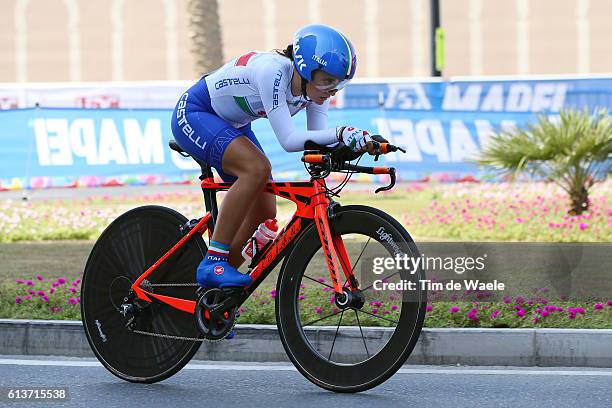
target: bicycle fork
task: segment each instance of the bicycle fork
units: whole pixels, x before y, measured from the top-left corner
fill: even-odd
[[[315,206],[314,220],[317,228],[335,292],[335,302],[338,307],[342,309],[349,307],[354,307],[361,308],[365,300],[363,295],[359,289],[359,285],[357,280],[354,275],[346,249],[343,241],[341,235],[333,235],[329,223],[328,212],[329,204],[321,203]],[[341,277],[339,268],[338,261],[346,279],[346,285]]]

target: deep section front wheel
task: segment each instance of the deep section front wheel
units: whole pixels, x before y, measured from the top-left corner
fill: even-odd
[[[166,337],[170,335],[198,339],[199,333],[193,315],[160,303],[139,301],[132,328],[126,327],[126,317],[120,312],[132,285],[137,278],[184,236],[180,228],[188,221],[183,215],[171,209],[158,206],[144,206],[129,211],[120,216],[107,227],[94,246],[87,262],[82,283],[81,305],[82,319],[88,341],[95,355],[110,372],[127,381],[149,383],[160,381],[173,375],[189,362],[200,346],[201,342]],[[142,287],[148,291],[174,297],[196,300],[195,270],[207,249],[200,235],[196,235],[155,270],[143,283]],[[135,331],[159,334],[155,335],[140,334]]]
[[[415,346],[423,325],[426,303],[426,291],[420,289],[417,282],[425,277],[421,269],[412,271],[402,268],[387,268],[379,274],[373,274],[374,259],[391,258],[405,254],[410,257],[419,257],[418,249],[405,229],[394,219],[380,210],[363,206],[342,206],[330,222],[332,235],[342,237],[353,270],[360,283],[362,301],[345,308],[337,303],[316,227],[312,224],[301,236],[283,265],[277,284],[276,311],[280,338],[290,359],[304,376],[320,387],[337,392],[354,392],[366,390],[380,384],[396,372],[406,360]],[[410,281],[415,283],[414,290],[408,291],[381,289],[383,283],[396,284]]]

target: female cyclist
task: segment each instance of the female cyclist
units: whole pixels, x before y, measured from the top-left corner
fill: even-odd
[[[311,141],[321,145],[344,143],[356,152],[365,151],[373,153],[374,149],[371,137],[366,131],[348,127],[328,128],[327,113],[330,98],[353,78],[356,68],[356,56],[350,41],[342,34],[330,27],[322,25],[309,25],[299,30],[295,35],[293,43],[282,52],[251,52],[231,61],[204,77],[180,97],[172,119],[172,133],[180,147],[199,160],[214,167],[225,182],[234,181],[223,200],[208,252],[197,269],[196,277],[199,284],[206,288],[250,285],[252,281],[248,275],[242,274],[236,269],[243,261],[241,254],[242,247],[260,223],[276,215],[276,197],[262,190],[271,176],[271,165],[250,126],[252,120],[267,116],[280,145],[287,151],[303,151],[305,142]],[[305,107],[307,116],[307,130],[296,130],[291,117]]]

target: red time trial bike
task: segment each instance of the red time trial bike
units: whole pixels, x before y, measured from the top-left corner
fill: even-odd
[[[217,215],[216,192],[229,189],[232,183],[216,183],[209,165],[198,162],[202,170],[200,178],[207,213],[202,218],[190,220],[171,208],[150,205],[133,209],[120,216],[105,229],[94,246],[87,262],[82,282],[81,307],[83,324],[88,341],[96,357],[114,375],[131,382],[151,383],[163,380],[176,373],[190,361],[203,341],[222,341],[234,326],[240,308],[270,274],[277,274],[274,302],[279,336],[288,356],[300,373],[320,387],[337,392],[356,392],[372,388],[392,376],[408,358],[418,339],[425,317],[426,293],[418,288],[408,296],[398,291],[379,291],[372,282],[415,281],[425,278],[422,270],[389,269],[379,276],[372,276],[372,259],[399,255],[420,256],[415,243],[400,223],[379,209],[360,205],[341,205],[335,200],[352,173],[389,174],[392,183],[375,191],[390,190],[395,185],[395,168],[353,165],[345,148],[331,149],[316,145],[316,150],[306,151],[302,159],[311,178],[308,182],[269,182],[264,190],[296,203],[295,213],[273,241],[254,255],[248,269],[254,283],[246,288],[202,289],[195,281],[195,271],[207,250],[204,235],[211,236]],[[324,179],[332,172],[345,172],[344,181],[331,190]],[[377,144],[379,153],[394,152],[398,147],[384,143]],[[170,147],[184,156],[189,156],[171,140]],[[274,268],[283,260],[280,270]]]

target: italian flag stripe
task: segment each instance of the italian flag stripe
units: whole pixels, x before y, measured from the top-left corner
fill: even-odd
[[[257,116],[253,111],[249,105],[245,97],[240,97],[234,96],[235,101],[244,112],[252,116]]]
[[[353,56],[351,52],[351,48],[348,43],[348,42],[342,33],[340,35],[344,41],[347,48],[348,62],[348,64],[346,76],[349,76],[351,72],[352,66],[352,62]]]
[[[209,254],[219,256],[228,256],[229,251],[221,251],[211,248],[206,252]]]
[[[252,56],[256,54],[256,52],[250,52],[238,58],[235,64],[235,66],[246,66],[249,60]]]

